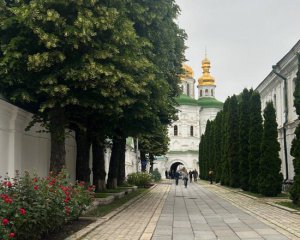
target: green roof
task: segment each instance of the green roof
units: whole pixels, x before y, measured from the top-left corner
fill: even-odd
[[[200,106],[204,108],[221,108],[223,107],[223,103],[219,101],[214,98],[210,97],[204,97],[200,98],[197,100],[184,94],[181,94],[176,100],[179,105],[185,105],[196,106]]]
[[[219,101],[214,98],[208,97],[201,97],[203,98],[199,98],[198,101],[199,106],[200,106],[204,108],[221,108],[223,107],[223,103]]]
[[[177,98],[176,99],[177,103],[180,105],[185,105],[198,106],[198,104],[197,100],[194,99],[184,94],[182,94]]]

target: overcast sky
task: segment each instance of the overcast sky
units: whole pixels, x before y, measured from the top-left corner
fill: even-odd
[[[181,15],[178,20],[178,24],[185,30],[188,36],[186,53],[187,63],[194,69],[196,81],[202,73],[201,62],[205,55],[205,46],[207,49],[207,53],[211,63],[211,75],[215,77],[217,86],[216,91],[216,99],[224,101],[227,96],[240,93],[244,87],[250,88],[251,87],[256,88],[261,81],[270,73],[272,66],[278,62],[296,43],[300,38],[300,0],[175,0],[181,9]]]

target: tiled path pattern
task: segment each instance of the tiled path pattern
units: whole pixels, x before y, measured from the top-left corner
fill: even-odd
[[[83,237],[82,239],[91,240],[133,240],[144,239],[146,240],[151,239],[152,234],[154,230],[162,208],[170,188],[170,184],[159,184],[143,197],[115,216],[108,221],[98,227],[89,234]]]
[[[223,240],[249,239],[256,240],[262,239],[271,240],[300,239],[300,216],[253,199],[231,190],[201,182],[201,185],[195,183],[189,184],[188,188],[184,188],[182,181],[177,187],[170,180],[169,184],[159,184],[143,197],[103,224],[96,228],[82,239],[92,240],[96,239],[129,240],[139,239],[144,240]]]
[[[201,186],[223,198],[229,201],[234,205],[238,207],[243,209],[263,222],[264,222],[276,229],[278,231],[289,237],[289,239],[300,239],[300,215],[272,206],[268,204],[263,200],[256,199],[252,199],[248,197],[231,190],[227,190],[226,188],[222,188],[214,185],[205,184]]]

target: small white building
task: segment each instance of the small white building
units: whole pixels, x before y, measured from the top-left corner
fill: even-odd
[[[259,85],[256,89],[261,95],[262,112],[263,111],[268,101],[272,101],[276,110],[276,115],[278,126],[278,139],[281,148],[280,153],[280,157],[282,160],[282,172],[285,180],[292,180],[294,176],[293,157],[290,155],[291,143],[295,136],[294,133],[296,127],[299,122],[293,103],[294,99],[293,95],[295,88],[295,81],[298,70],[298,60],[297,55],[300,51],[300,41],[298,41],[294,47],[274,66],[272,71],[268,75]]]
[[[215,87],[216,89],[215,79],[210,74],[210,62],[206,57],[202,62],[203,75],[198,80],[198,99],[195,98],[195,82],[193,69],[185,64],[183,66],[185,73],[181,78],[181,83],[182,93],[177,99],[178,107],[178,120],[171,124],[168,129],[168,135],[170,139],[169,150],[166,156],[158,158],[154,167],[154,168],[158,168],[163,177],[165,177],[165,171],[171,172],[184,166],[188,170],[192,170],[196,169],[199,173],[199,167],[198,160],[200,137],[205,131],[207,120],[213,120],[217,114],[223,107],[223,103],[215,99]]]

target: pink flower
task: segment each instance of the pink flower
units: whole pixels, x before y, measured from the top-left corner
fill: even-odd
[[[2,220],[2,224],[5,225],[7,225],[9,222],[9,220],[5,218]]]
[[[34,188],[34,190],[38,190],[39,186],[37,185],[35,185]]]
[[[11,238],[14,238],[15,236],[15,232],[14,234],[13,232],[9,234],[10,239]]]
[[[26,215],[26,210],[22,208],[20,208],[20,211],[21,215]]]

